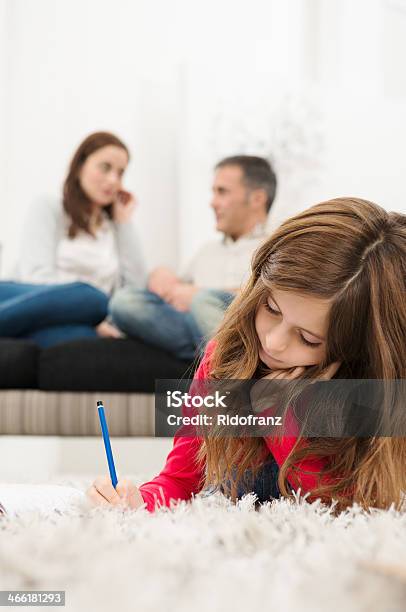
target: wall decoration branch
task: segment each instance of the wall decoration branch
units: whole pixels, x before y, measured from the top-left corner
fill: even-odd
[[[213,109],[209,126],[210,131],[209,138],[213,159],[220,159],[225,156],[237,154],[250,154],[264,156],[273,163],[282,181],[288,185],[289,191],[295,192],[318,181],[323,165],[323,154],[325,150],[325,139],[323,127],[323,116],[315,98],[299,93],[286,91],[278,96],[270,95],[265,97],[253,96],[248,100],[226,96],[219,98]]]

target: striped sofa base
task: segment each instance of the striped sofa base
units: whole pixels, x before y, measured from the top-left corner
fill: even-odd
[[[1,390],[0,395],[0,434],[13,435],[100,436],[100,428],[96,404],[97,400],[103,400],[107,413],[109,431],[112,436],[154,436],[155,415],[154,394],[141,393],[77,392],[53,392],[34,390]]]

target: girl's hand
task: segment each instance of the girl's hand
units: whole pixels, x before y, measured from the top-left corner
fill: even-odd
[[[129,191],[120,190],[117,194],[115,201],[113,203],[113,218],[115,222],[120,223],[127,223],[131,219],[136,205],[136,201],[133,195]]]
[[[306,370],[306,366],[298,366],[298,367],[282,370],[274,370],[269,374],[261,380],[270,379],[282,379],[293,380],[301,377]],[[317,378],[317,379],[307,381],[310,383],[315,382],[321,380],[330,380],[336,373],[341,365],[341,362],[333,362],[323,370]]]
[[[262,378],[255,384],[253,386],[250,392],[251,402],[254,412],[260,412],[269,407],[270,403],[275,399],[273,395],[269,395],[269,391],[266,386],[260,381],[269,380],[291,380],[300,379],[303,375],[306,369],[304,366],[298,366],[293,368],[281,370],[274,370],[269,374]],[[307,384],[312,384],[318,381],[331,379],[335,374],[341,365],[341,362],[334,362],[327,367],[316,379],[306,379]]]
[[[261,382],[267,380],[274,380],[278,379],[285,380],[293,380],[301,377],[305,371],[305,367],[299,365],[298,367],[287,369],[274,370],[269,374],[259,380],[253,386],[250,391],[251,405],[255,413],[260,413],[271,406],[276,397],[275,391],[270,395],[271,388],[270,390],[271,385]]]
[[[86,492],[87,497],[94,506],[116,506],[134,510],[144,506],[144,501],[139,490],[131,481],[124,479],[119,481],[115,490],[112,484],[111,480],[109,476],[98,477],[90,488]]]
[[[286,369],[274,370],[269,374],[262,378],[261,380],[265,380],[267,379],[271,380],[276,379],[280,379],[293,380],[301,377],[305,370],[305,366],[299,366],[294,368]]]
[[[334,362],[328,366],[318,377],[317,380],[330,380],[336,373],[342,364],[342,362]]]

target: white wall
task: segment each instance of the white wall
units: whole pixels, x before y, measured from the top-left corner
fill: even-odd
[[[170,265],[176,264],[176,225],[175,126],[177,66],[166,50],[172,50],[170,32],[166,29],[172,13],[165,3],[161,3],[158,17],[152,3],[121,0],[114,4],[105,0],[6,0],[8,11],[6,27],[8,34],[8,71],[2,79],[7,98],[7,138],[0,144],[8,159],[8,186],[1,200],[1,220],[0,239],[5,245],[6,269],[16,257],[22,218],[26,209],[39,194],[59,193],[68,162],[76,146],[90,132],[103,128],[118,133],[128,144],[133,156],[126,178],[128,188],[134,190],[139,200],[138,221],[149,260],[157,264],[164,252]]]
[[[5,270],[17,257],[21,220],[25,210],[39,194],[58,192],[72,151],[86,134],[97,129],[115,130],[129,145],[134,157],[125,180],[138,196],[140,205],[136,217],[150,264],[165,263],[173,266],[186,258],[213,233],[213,218],[208,206],[213,165],[221,155],[240,152],[273,153],[280,177],[280,187],[271,220],[271,225],[315,201],[340,195],[359,195],[379,202],[391,209],[406,211],[406,189],[404,180],[406,128],[406,0],[255,0],[188,2],[184,0],[108,0],[0,0],[0,44],[7,49],[0,61],[0,125],[6,131],[0,142],[1,167],[0,240],[4,245]]]
[[[405,165],[404,144],[406,140],[406,78],[405,68],[406,46],[406,0],[333,0],[328,3],[321,3],[321,15],[325,28],[320,32],[319,79],[326,130],[326,171],[318,191],[321,198],[329,197],[333,194],[358,195],[377,201],[387,208],[406,212],[406,187],[403,178]],[[335,36],[332,43],[331,34],[334,30]]]
[[[270,226],[275,226],[283,219],[318,201],[344,195],[352,195],[371,199],[390,209],[406,212],[406,186],[404,181],[406,129],[406,0],[305,0],[288,2],[255,3],[249,15],[234,11],[232,44],[236,37],[240,45],[226,44],[223,53],[188,58],[183,99],[186,109],[181,129],[183,134],[181,185],[181,254],[183,259],[206,238],[212,226],[211,213],[203,207],[207,198],[212,164],[217,157],[238,152],[273,153],[280,180],[278,195],[271,213]],[[195,218],[199,220],[199,232],[189,232]]]
[[[8,67],[7,56],[7,32],[6,28],[7,18],[7,0],[0,0],[0,169],[0,192],[5,196],[7,189],[7,169],[6,164],[7,160],[5,143],[7,142],[6,131],[7,127],[6,116],[8,115],[7,108],[6,94],[4,85],[7,80],[7,71]],[[2,250],[0,245],[0,274],[2,267]],[[0,212],[2,209],[2,204],[0,199]],[[4,216],[2,215],[1,222]]]

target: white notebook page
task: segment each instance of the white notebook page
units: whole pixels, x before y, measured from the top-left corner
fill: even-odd
[[[87,500],[83,491],[72,487],[56,485],[28,484],[0,484],[0,504],[7,515],[19,515],[23,513],[37,511],[44,513],[51,513],[57,510],[62,512],[76,508],[83,504]]]

